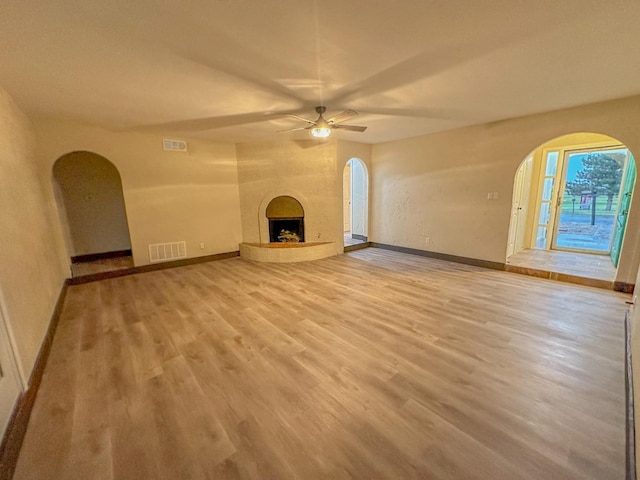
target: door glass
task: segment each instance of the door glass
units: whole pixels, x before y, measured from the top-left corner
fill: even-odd
[[[614,266],[618,266],[622,243],[626,226],[636,174],[636,166],[633,156],[629,153],[627,164],[624,175],[621,188],[617,219],[615,224],[611,252],[611,258]]]
[[[555,176],[556,174],[559,155],[559,152],[555,151],[556,152],[549,152],[547,156],[547,160],[545,172],[545,176]]]
[[[545,163],[544,170],[545,174],[542,183],[542,190],[540,200],[537,226],[536,233],[535,248],[539,248],[546,249],[548,244],[547,237],[552,208],[551,203],[554,193],[555,177],[558,167],[559,151],[551,151],[545,153]]]
[[[564,186],[557,216],[558,220],[554,246],[561,249],[581,250],[606,253],[610,252],[619,200],[621,182],[628,154],[627,149],[601,149],[566,153],[566,169]]]
[[[550,201],[552,196],[553,190],[554,178],[546,178],[543,183],[543,187],[542,198],[543,201]]]
[[[548,224],[550,217],[550,204],[548,203],[542,203],[540,207],[540,209],[539,224],[544,225]]]
[[[546,247],[547,227],[543,226],[539,226],[537,232],[536,239],[536,243],[535,247],[538,248],[544,249]]]

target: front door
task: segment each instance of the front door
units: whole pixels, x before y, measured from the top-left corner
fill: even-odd
[[[627,163],[628,149],[618,147],[565,151],[562,184],[557,200],[555,230],[553,238],[552,248],[557,249],[609,255],[611,251],[615,229],[615,225],[620,205],[620,193],[623,175]]]
[[[622,183],[618,213],[616,218],[615,227],[611,251],[611,258],[614,266],[618,267],[619,258],[631,200],[634,185],[636,176],[636,167],[633,155],[629,154],[627,165]]]

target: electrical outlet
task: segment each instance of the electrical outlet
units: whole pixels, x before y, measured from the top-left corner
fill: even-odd
[[[425,237],[425,245],[431,245],[431,238],[429,237]]]
[[[206,243],[202,242],[200,244],[200,249],[205,249],[205,244]]]

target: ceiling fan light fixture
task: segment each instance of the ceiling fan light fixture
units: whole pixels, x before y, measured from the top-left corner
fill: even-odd
[[[313,137],[320,138],[325,138],[330,136],[331,134],[331,129],[325,126],[320,126],[322,127],[315,127],[311,129],[311,133]]]

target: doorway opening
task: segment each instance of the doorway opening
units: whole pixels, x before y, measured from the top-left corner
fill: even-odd
[[[584,277],[613,281],[621,253],[629,208],[631,203],[636,174],[635,160],[626,146],[612,137],[589,133],[578,133],[557,138],[542,145],[524,160],[515,174],[511,217],[507,249],[507,264]]]
[[[368,242],[368,174],[366,166],[362,160],[358,158],[352,158],[346,164],[343,171],[343,220],[344,246],[352,246],[362,244]]]
[[[88,151],[76,151],[60,157],[53,166],[53,183],[68,251],[70,255],[72,277],[87,275],[128,268],[133,266],[130,236],[120,175],[116,167],[104,157]]]

